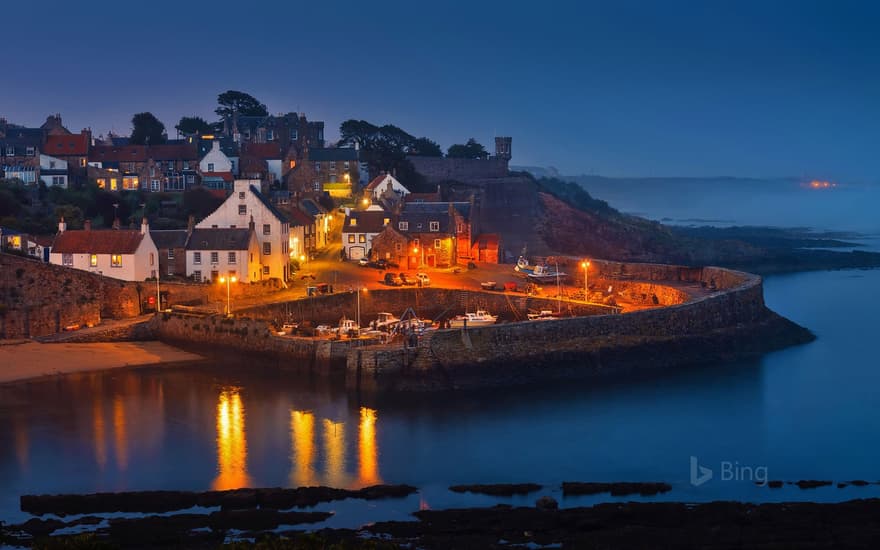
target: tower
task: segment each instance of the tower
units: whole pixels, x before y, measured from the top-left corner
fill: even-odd
[[[512,157],[511,146],[512,141],[512,137],[495,137],[495,156],[498,158],[504,159],[509,161]]]

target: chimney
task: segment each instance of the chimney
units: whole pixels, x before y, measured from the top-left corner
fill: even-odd
[[[58,224],[58,234],[62,233],[66,231],[67,225],[62,215]]]
[[[251,231],[255,231],[255,222],[253,216],[254,215],[251,215],[249,223],[249,228]]]
[[[91,230],[91,221],[90,219],[86,219],[84,222],[84,230],[89,231]]]
[[[117,217],[116,217],[113,222],[112,227],[113,229],[118,230],[121,228],[121,223],[119,218]]]
[[[191,234],[194,228],[195,223],[193,215],[189,215],[187,225],[187,235]]]
[[[149,226],[147,218],[145,216],[142,218],[141,229],[141,234],[146,235],[149,231]]]

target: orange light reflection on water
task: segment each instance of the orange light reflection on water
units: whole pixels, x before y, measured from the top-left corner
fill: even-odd
[[[376,439],[376,433],[377,411],[366,407],[360,407],[359,436],[359,482],[364,485],[373,485],[381,483],[378,467],[378,453]]]
[[[315,451],[314,442],[314,429],[315,419],[313,414],[309,412],[291,410],[290,415],[290,427],[292,446],[292,452],[291,456],[292,468],[290,478],[291,485],[299,487],[316,485],[314,466]]]
[[[212,484],[213,490],[225,490],[251,486],[251,481],[247,469],[247,448],[245,418],[245,409],[239,391],[235,389],[220,391],[217,407],[216,429],[217,433],[217,461],[218,475]]]

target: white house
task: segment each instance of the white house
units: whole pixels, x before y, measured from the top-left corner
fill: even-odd
[[[289,222],[286,216],[278,210],[259,192],[259,180],[235,180],[232,194],[212,213],[195,226],[200,229],[213,228],[247,228],[250,220],[254,221],[261,252],[260,259],[262,279],[278,278],[284,281],[289,280]]]
[[[212,149],[206,153],[199,163],[199,168],[201,173],[216,173],[233,172],[233,165],[231,160],[220,148],[220,142],[215,140],[212,144]]]
[[[383,194],[394,194],[398,200],[411,192],[390,174],[382,174],[373,179],[365,188],[373,200],[377,200],[381,198]]]
[[[158,268],[158,251],[150,235],[148,222],[144,217],[140,230],[91,230],[89,221],[84,230],[67,230],[63,218],[59,224],[59,231],[51,248],[50,263],[91,272],[127,281],[142,281],[151,277],[156,277]]]
[[[235,276],[239,281],[244,283],[262,280],[261,248],[253,224],[246,228],[197,228],[192,231],[186,246],[186,275],[198,281],[217,281],[220,276]]]
[[[64,160],[47,155],[40,154],[40,179],[48,188],[52,186],[66,188],[68,187],[68,162]]]
[[[350,260],[358,260],[363,257],[368,257],[372,244],[372,239],[380,233],[387,224],[391,223],[391,214],[385,211],[377,205],[372,205],[366,210],[355,211],[351,210],[347,211],[342,231],[342,243],[345,257]]]

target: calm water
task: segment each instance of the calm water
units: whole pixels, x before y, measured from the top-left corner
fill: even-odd
[[[768,305],[815,331],[819,339],[811,344],[774,353],[754,361],[682,371],[607,384],[506,390],[398,401],[363,400],[328,386],[275,376],[244,360],[231,367],[139,370],[77,375],[0,389],[0,519],[17,520],[19,494],[154,489],[221,489],[242,486],[297,486],[315,484],[350,487],[379,483],[411,483],[423,489],[418,497],[385,504],[335,503],[336,524],[349,524],[379,517],[402,517],[421,506],[488,504],[491,498],[454,496],[444,488],[453,483],[523,481],[556,484],[564,480],[666,480],[675,486],[668,499],[844,499],[880,493],[880,487],[773,491],[745,481],[721,480],[721,462],[768,469],[770,479],[880,479],[880,400],[875,399],[880,373],[876,356],[876,313],[880,308],[880,271],[836,271],[772,277],[765,282]],[[688,483],[690,456],[716,471],[715,479],[697,488]],[[590,499],[568,499],[563,505],[582,504]]]

